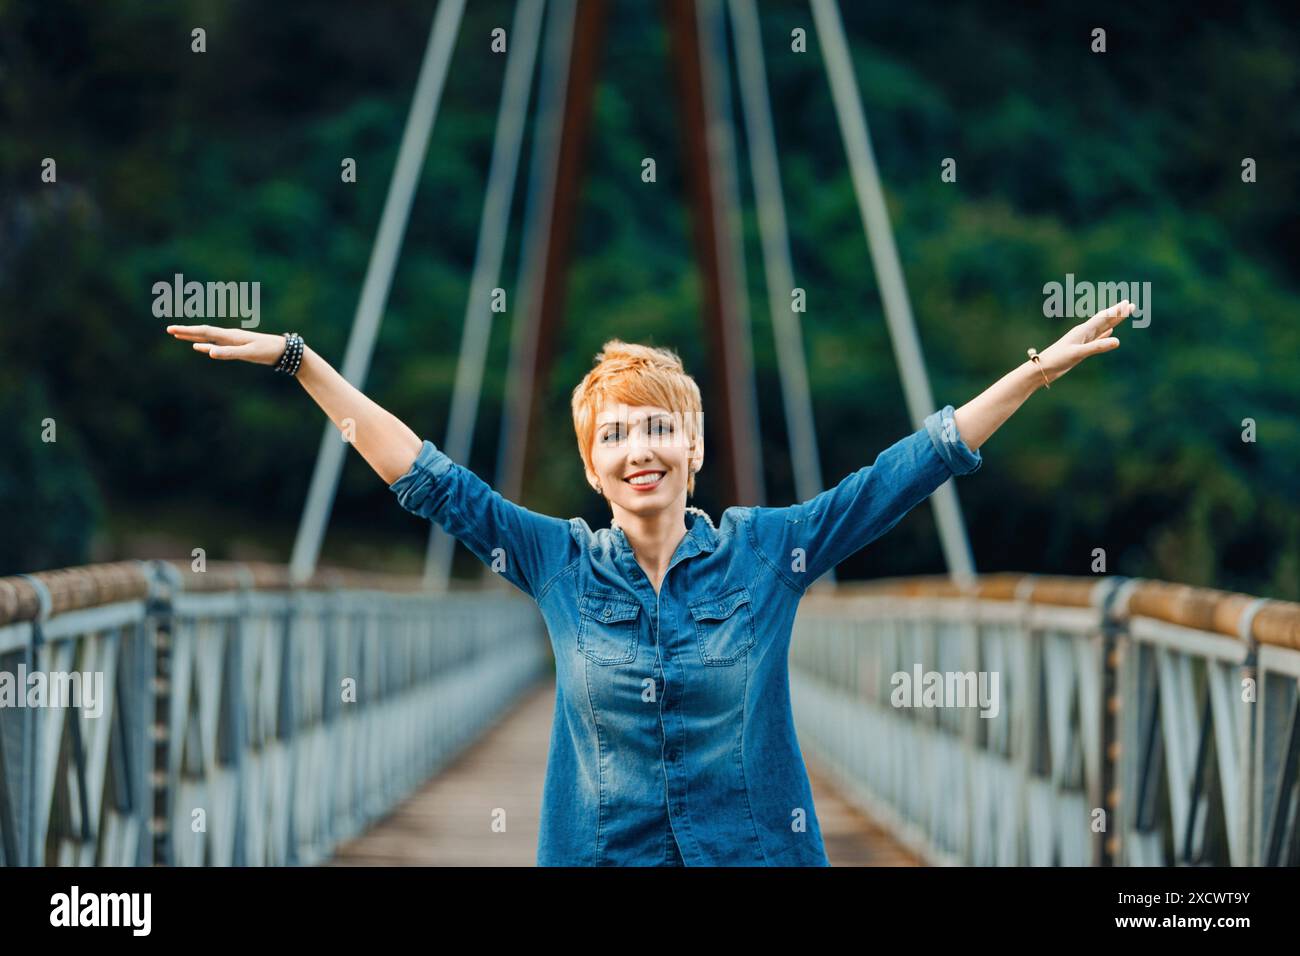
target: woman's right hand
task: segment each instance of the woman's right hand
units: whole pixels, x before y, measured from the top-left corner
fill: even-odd
[[[286,335],[259,333],[237,328],[223,328],[206,325],[168,325],[165,330],[179,340],[193,342],[195,351],[206,352],[210,358],[221,360],[240,360],[262,365],[274,366],[285,351]]]

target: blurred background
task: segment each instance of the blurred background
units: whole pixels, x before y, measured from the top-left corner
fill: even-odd
[[[1152,282],[1151,325],[1117,332],[1124,347],[1035,395],[984,447],[982,472],[957,484],[978,569],[1088,575],[1094,547],[1106,549],[1109,572],[1300,599],[1300,350],[1297,189],[1300,178],[1300,42],[1286,4],[1178,5],[915,2],[841,5],[936,404],[960,405],[1078,321],[1043,317],[1043,284],[1064,279]],[[152,310],[156,280],[260,280],[263,332],[297,331],[334,366],[340,365],[435,5],[429,0],[358,5],[340,2],[0,2],[0,575],[126,558],[166,557],[288,561],[325,418],[298,384],[254,365],[213,362],[167,336]],[[667,34],[659,4],[613,3],[596,88],[562,333],[543,396],[538,454],[522,502],[538,512],[608,524],[608,510],[583,481],[568,395],[610,336],[674,348],[702,386],[708,427],[711,378]],[[824,484],[833,484],[912,430],[807,4],[762,0],[759,7],[797,284],[808,291],[803,326]],[[491,29],[510,26],[514,3],[471,0],[462,25],[364,391],[426,438],[443,443],[505,61],[487,51]],[[371,570],[416,571],[423,561],[428,528],[403,510],[360,456],[349,453],[320,560]],[[742,126],[736,132],[767,504],[790,504],[794,488]],[[942,572],[944,566],[931,508],[918,508],[885,538],[840,565],[841,579]],[[495,323],[469,467],[488,479],[495,473],[510,332],[509,312]],[[513,298],[524,196],[517,188],[502,284]],[[693,501],[716,518],[724,507],[716,461],[701,474]],[[42,158],[57,158],[58,184],[41,183]],[[808,53],[789,52],[793,28],[808,30]],[[357,159],[357,183],[339,181],[343,156]],[[191,53],[190,29],[207,29],[207,53]],[[1089,33],[1106,28],[1108,52],[1090,53]],[[958,182],[940,182],[943,158],[958,159]],[[640,181],[645,156],[657,159],[658,184]],[[1257,182],[1242,183],[1243,158],[1257,161]],[[57,422],[57,443],[40,440],[45,418]],[[1256,442],[1241,440],[1245,418],[1256,422]],[[458,573],[478,563],[460,548]]]

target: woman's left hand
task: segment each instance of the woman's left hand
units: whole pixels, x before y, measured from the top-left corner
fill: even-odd
[[[1041,368],[1050,383],[1054,381],[1089,356],[1115,350],[1119,345],[1119,340],[1111,335],[1113,329],[1134,311],[1134,304],[1126,299],[1115,305],[1099,312],[1086,321],[1072,328],[1055,343],[1038,353],[1041,359]]]

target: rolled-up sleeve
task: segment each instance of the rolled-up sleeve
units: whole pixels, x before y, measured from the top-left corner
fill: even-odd
[[[982,463],[982,458],[979,452],[968,447],[958,432],[954,417],[955,413],[952,405],[946,405],[941,409],[930,414],[924,421],[924,426],[936,450],[953,475],[965,475],[977,471]]]
[[[388,487],[396,494],[399,502],[406,509],[417,513],[420,506],[427,498],[437,480],[453,467],[454,463],[451,458],[439,449],[430,440],[424,440],[420,449],[412,465],[404,475]]]
[[[388,487],[405,510],[439,524],[491,568],[536,600],[547,584],[579,554],[578,546],[572,534],[570,521],[534,512],[505,499],[471,470],[455,462],[426,439],[408,471]]]
[[[963,442],[955,425],[953,406],[948,405],[926,417],[923,426],[879,453],[874,463],[846,476],[840,483],[804,502],[783,508],[752,507],[748,527],[752,547],[778,577],[801,594],[821,575],[892,528],[900,519],[954,475],[967,475],[979,469],[983,458]]]

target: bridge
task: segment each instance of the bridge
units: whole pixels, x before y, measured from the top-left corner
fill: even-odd
[[[348,443],[327,423],[290,560],[285,564],[134,560],[0,577],[0,864],[213,866],[376,863],[530,864],[534,857],[554,663],[537,607],[491,573],[476,583],[451,580],[452,538],[431,527],[424,574],[407,578],[317,563]],[[1085,578],[976,573],[956,493],[948,482],[931,499],[948,574],[816,587],[802,600],[789,653],[793,710],[832,864],[1300,866],[1300,604],[1111,574]],[[743,255],[729,56],[734,59],[797,500],[823,491],[802,335],[781,189],[757,6],[752,0],[666,0],[664,7],[679,99],[704,321],[716,376],[709,400],[726,502],[765,502]],[[519,0],[512,23],[455,383],[442,451],[468,462],[535,71],[540,79],[495,490],[522,503],[539,400],[558,336],[607,0]],[[835,0],[811,0],[810,10],[912,424],[935,408],[840,16]],[[465,3],[438,2],[340,371],[363,389]],[[26,677],[57,674],[68,679],[37,691]],[[79,695],[78,707],[48,706],[50,694]]]
[[[499,578],[431,595],[416,578],[321,567],[308,582],[294,583],[285,565],[212,562],[200,570],[169,561],[128,561],[0,578],[0,673],[103,674],[103,699],[74,706],[27,706],[31,695],[0,709],[0,862],[6,865],[267,865],[342,864],[531,865],[553,682],[550,646],[537,607]],[[989,575],[960,587],[946,577],[887,580],[811,591],[801,604],[791,646],[792,703],[833,865],[1175,865],[1294,866],[1300,863],[1298,760],[1300,756],[1300,605],[1140,579]],[[955,706],[900,692],[900,674],[999,674],[996,693]]]

